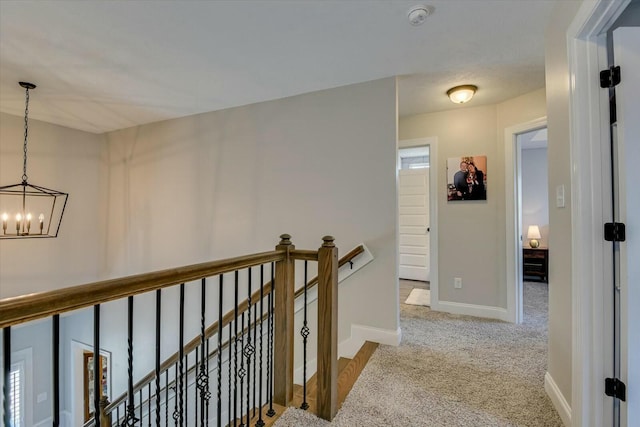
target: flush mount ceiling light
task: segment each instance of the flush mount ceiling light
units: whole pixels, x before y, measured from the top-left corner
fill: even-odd
[[[432,14],[434,10],[433,6],[416,5],[410,10],[408,14],[409,23],[414,26],[418,26],[423,24],[426,20],[428,16]]]
[[[471,100],[478,88],[474,85],[460,85],[462,86],[457,86],[450,89],[446,92],[452,102],[456,103],[461,104],[465,103]]]
[[[23,173],[21,183],[5,186],[0,186],[0,216],[2,224],[1,239],[38,238],[57,237],[67,200],[69,194],[28,183],[27,170],[28,107],[29,103],[29,90],[35,89],[36,85],[26,82],[22,82],[18,84],[26,90],[25,101],[24,133],[23,154]]]

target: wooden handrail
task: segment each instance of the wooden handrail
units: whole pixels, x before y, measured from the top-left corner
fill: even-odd
[[[339,268],[346,264],[359,255],[364,252],[364,245],[359,245],[344,256],[338,261],[338,268]],[[307,290],[314,286],[318,284],[318,276],[316,276],[307,283]],[[301,286],[295,293],[295,298],[296,298],[303,294],[305,287]]]
[[[175,268],[75,286],[57,290],[9,298],[0,300],[0,329],[18,324],[88,307],[127,297],[160,289],[167,287],[258,265],[285,259],[287,252],[280,250],[266,252]]]
[[[338,263],[339,267],[343,266],[365,251],[363,245],[359,245],[341,258]],[[315,260],[317,260],[317,251],[298,250],[290,251],[290,255],[296,259],[305,260],[313,260],[315,253]],[[155,378],[155,371],[152,371],[137,382],[133,388],[135,393],[144,387]],[[176,363],[179,358],[179,352],[176,352],[163,362],[160,367],[160,371],[163,372]],[[184,354],[188,354],[197,348],[201,341],[201,337],[197,336],[184,346]],[[127,393],[125,392],[114,400],[105,408],[105,412],[109,413],[127,398]],[[215,335],[218,330],[218,320],[205,330],[205,340]],[[223,328],[229,324],[234,317],[234,310],[232,309],[223,316],[222,324]],[[238,304],[238,315],[248,310],[248,299],[245,299]],[[268,281],[264,286],[262,290],[263,297],[266,297],[272,290],[272,282]],[[318,284],[318,277],[316,276],[307,283],[307,290]],[[259,290],[252,293],[251,301],[259,301],[261,291]],[[305,286],[301,286],[295,293],[295,298],[303,294]],[[213,358],[217,353],[217,348],[212,350],[207,358]],[[227,340],[223,345],[224,349],[228,344]],[[266,314],[262,316],[263,321]]]

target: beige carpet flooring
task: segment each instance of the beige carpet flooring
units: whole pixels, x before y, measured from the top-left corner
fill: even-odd
[[[528,426],[563,426],[544,390],[544,378],[547,360],[547,284],[525,283],[525,324],[518,325],[497,321],[433,312],[428,307],[401,305],[402,344],[398,347],[380,346],[370,360],[334,420],[329,423],[301,410],[291,408],[275,423],[275,427],[376,426]]]

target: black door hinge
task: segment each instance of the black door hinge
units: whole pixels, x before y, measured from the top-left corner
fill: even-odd
[[[620,399],[622,401],[626,401],[626,387],[623,382],[616,378],[605,378],[605,395],[613,397]]]
[[[626,240],[626,231],[624,223],[612,223],[604,223],[604,237],[606,241],[623,242]]]
[[[620,66],[612,66],[608,69],[600,71],[600,88],[612,88],[619,84],[621,80]]]

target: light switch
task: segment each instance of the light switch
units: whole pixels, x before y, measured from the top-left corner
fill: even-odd
[[[565,206],[565,196],[564,185],[560,185],[556,187],[556,206],[559,208],[564,208]]]
[[[47,400],[47,393],[45,392],[37,395],[37,403],[41,403]]]

